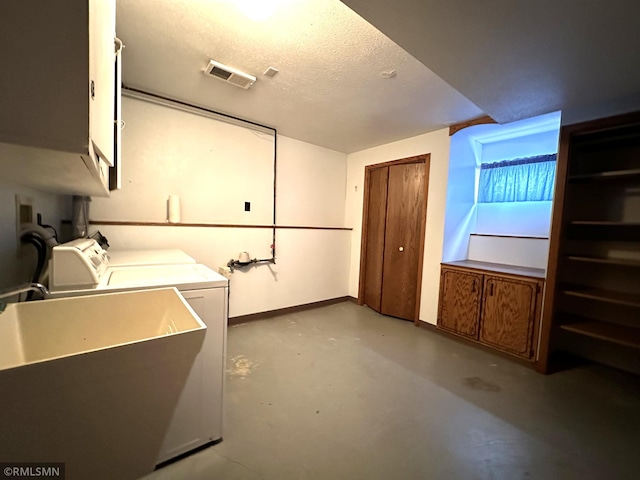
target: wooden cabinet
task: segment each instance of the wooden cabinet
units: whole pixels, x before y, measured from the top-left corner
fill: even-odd
[[[640,373],[640,112],[568,126],[561,129],[554,211],[552,222],[549,263],[549,281],[545,298],[539,370],[546,372],[562,367],[567,353]]]
[[[115,75],[115,0],[94,0],[55,2],[47,0],[7,0],[2,2],[0,21],[3,43],[3,72],[0,78],[0,166],[4,180],[27,185],[41,190],[82,195],[109,195],[109,168],[114,165],[114,129],[116,94]]]
[[[536,334],[540,309],[540,294],[543,280],[539,278],[532,278],[468,268],[462,268],[443,265],[441,273],[440,296],[438,316],[438,326],[445,330],[503,351],[533,361],[535,353]]]

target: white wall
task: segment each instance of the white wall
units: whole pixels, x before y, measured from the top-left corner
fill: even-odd
[[[54,226],[60,233],[61,227],[61,220],[71,218],[71,197],[41,192],[20,186],[3,184],[0,189],[0,288],[5,288],[25,283],[30,282],[36,265],[35,247],[27,246],[22,247],[20,257],[17,254],[18,248],[16,234],[16,219],[15,194],[32,197],[33,201],[34,222],[38,213],[42,214],[43,223]]]
[[[477,204],[477,220],[474,233],[482,234],[548,237],[550,232],[552,201],[532,201],[527,202],[481,203]]]
[[[230,317],[256,313],[346,296],[348,291],[347,285],[350,241],[350,231],[312,230],[283,229],[277,231],[276,265],[261,265],[237,270],[233,273],[230,283]],[[141,243],[147,248],[181,248],[199,262],[217,270],[218,266],[225,265],[230,258],[237,258],[238,252],[246,250],[251,253],[267,249],[259,231],[249,228],[227,228],[119,226],[94,226],[107,236],[113,248],[124,249],[140,248]]]
[[[272,209],[254,213],[254,200],[251,214],[237,210],[249,194],[266,204],[272,200],[273,174],[255,170],[263,167],[251,161],[268,156],[272,172],[273,145],[243,127],[226,124],[209,118],[186,119],[184,112],[136,100],[125,99],[122,113],[127,125],[123,133],[123,188],[108,199],[93,198],[90,213],[94,220],[127,220],[145,222],[165,221],[165,197],[174,192],[182,196],[182,223],[271,224]],[[276,265],[255,265],[235,272],[231,278],[230,316],[234,317],[345,296],[348,292],[350,231],[325,230],[277,229]],[[276,219],[279,226],[344,226],[347,155],[286,137],[278,136],[277,197]],[[154,248],[181,248],[201,263],[216,269],[245,251],[258,258],[269,258],[273,230],[266,228],[227,228],[164,226],[100,226],[95,227],[107,236],[113,249]],[[202,157],[217,140],[218,134],[235,141],[226,144],[225,158],[232,162],[247,159],[242,169],[216,169],[203,162]],[[171,135],[160,135],[155,122],[168,122],[171,126]],[[216,189],[225,194],[217,197],[210,192]],[[180,142],[180,149],[176,150],[175,142]],[[234,142],[238,142],[238,151],[234,150]],[[193,123],[198,124],[196,135]],[[265,153],[265,145],[272,150]]]
[[[123,189],[112,193],[109,199],[94,198],[91,205],[92,218],[101,220],[144,221],[162,222],[167,220],[167,197],[172,194],[179,194],[181,201],[182,221],[192,223],[271,224],[273,213],[273,167],[274,135],[248,129],[195,114],[123,96],[122,103],[122,118],[127,123],[122,132],[123,152]],[[251,211],[244,212],[244,201],[251,201]]]
[[[346,154],[319,147],[283,136],[278,136],[277,209],[276,221],[278,225],[331,226],[344,226],[346,174]]]
[[[451,137],[450,146],[450,154],[446,206],[445,229],[444,236],[443,261],[467,260],[469,244],[469,235],[474,232],[476,225],[476,197],[478,156],[480,155],[481,145],[468,135],[469,129],[463,129]],[[485,125],[480,125],[476,128],[485,129],[490,127]]]
[[[345,225],[353,227],[351,246],[351,257],[349,273],[349,295],[357,298],[358,290],[363,206],[364,172],[365,166],[427,153],[431,154],[423,268],[423,277],[421,291],[420,319],[433,324],[437,322],[437,310],[441,260],[443,248],[444,222],[450,141],[447,128],[438,131],[350,154],[348,158],[346,210],[345,215]]]
[[[471,260],[535,268],[546,269],[548,257],[549,239],[510,237],[499,237],[470,235],[468,259]]]

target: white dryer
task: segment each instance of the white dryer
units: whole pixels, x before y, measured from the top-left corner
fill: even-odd
[[[174,286],[208,327],[202,349],[195,361],[159,453],[157,464],[165,462],[202,446],[219,441],[222,437],[223,396],[228,310],[228,280],[204,265],[194,263],[116,266],[110,266],[108,255],[93,239],[79,239],[53,248],[49,288],[53,297],[63,297]]]
[[[107,253],[110,267],[129,266],[157,265],[180,264],[195,264],[196,260],[180,249],[139,250],[119,250],[109,249]]]

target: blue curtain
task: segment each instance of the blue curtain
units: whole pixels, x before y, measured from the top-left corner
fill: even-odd
[[[547,201],[552,200],[556,165],[556,154],[525,158],[481,165],[479,181],[478,203],[522,202],[529,201]]]

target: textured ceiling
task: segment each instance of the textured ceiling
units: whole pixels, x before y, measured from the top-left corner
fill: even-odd
[[[123,59],[123,80],[126,85],[161,94],[277,128],[280,134],[339,151],[348,153],[442,128],[448,124],[475,118],[483,114],[481,110],[338,0],[275,0],[276,9],[270,19],[263,21],[250,20],[238,7],[238,1],[250,2],[254,0],[117,0],[117,34],[126,46]],[[210,58],[255,76],[259,79],[248,91],[202,74]],[[270,65],[280,71],[271,79],[262,74]],[[380,73],[396,69],[397,76],[386,80]]]
[[[588,105],[615,103],[623,110],[640,92],[640,2],[636,0],[544,0],[526,1],[504,0],[343,0],[348,5],[404,48],[495,119],[502,123],[557,110],[580,109]]]

